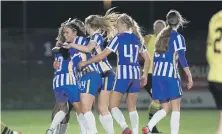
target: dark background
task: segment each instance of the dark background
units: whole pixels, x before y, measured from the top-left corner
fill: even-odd
[[[88,16],[92,14],[97,14],[104,15],[106,11],[104,8],[102,1],[98,2],[91,1],[73,2],[46,2],[42,1],[16,2],[5,2],[1,2],[1,36],[2,34],[1,41],[2,89],[2,109],[21,108],[25,109],[30,108],[47,108],[54,103],[54,99],[52,91],[52,79],[53,75],[52,64],[52,54],[49,52],[55,43],[55,39],[57,35],[57,30],[61,23],[71,17],[77,17],[83,21]],[[190,22],[186,28],[178,30],[185,36],[187,47],[187,58],[190,65],[200,65],[207,66],[205,55],[206,41],[209,21],[212,15],[221,10],[222,2],[172,2],[168,1],[162,2],[152,2],[148,1],[134,2],[130,1],[119,2],[116,1],[111,4],[118,7],[115,11],[122,13],[126,13],[133,17],[138,22],[140,26],[146,29],[146,33],[152,33],[153,22],[157,19],[165,19],[167,12],[171,9],[176,9]],[[204,67],[202,72],[194,72],[194,77],[198,77],[201,75],[206,76],[206,71]],[[116,62],[114,61],[110,60],[114,67]]]

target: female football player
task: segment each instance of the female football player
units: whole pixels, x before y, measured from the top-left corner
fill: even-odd
[[[90,134],[96,134],[97,132],[96,124],[94,115],[91,111],[93,102],[94,101],[94,97],[98,91],[98,90],[101,86],[102,82],[96,66],[94,63],[89,65],[85,67],[80,71],[80,70],[77,69],[77,66],[80,61],[84,61],[90,58],[91,58],[91,53],[89,53],[85,54],[74,48],[70,48],[70,55],[71,59],[73,62],[74,70],[78,70],[78,71],[79,72],[74,74],[80,78],[80,94],[81,92],[80,98],[81,106],[81,110],[85,119],[87,126],[90,132]],[[82,29],[79,28],[84,28],[84,23],[77,19],[73,20],[73,21],[76,25],[69,23],[65,26],[65,34],[66,42],[69,43],[73,43],[73,44],[86,46],[88,44],[88,40],[82,35],[76,35],[76,30],[77,32]]]
[[[65,134],[67,129],[68,124],[70,117],[70,113],[73,106],[72,106],[69,101],[69,104],[67,105],[61,105],[64,107],[65,111],[69,111],[68,112],[62,122],[58,125],[54,131],[54,134]],[[55,53],[55,57],[56,57],[54,62],[53,65],[54,70],[55,68],[54,74],[58,73],[57,72],[57,70],[60,66],[60,61],[59,63],[57,56],[58,58],[58,55],[62,56],[61,55],[65,57],[65,53],[67,56],[67,52],[63,51],[57,52],[60,50],[56,49],[53,49],[53,53]],[[65,22],[61,23],[61,25],[59,29],[57,39],[56,37],[57,42],[56,43],[56,47],[57,47],[64,43],[65,41],[65,39],[63,35],[63,30],[65,25],[70,19]],[[52,113],[51,120],[52,118],[52,122],[53,121],[55,114],[60,111],[60,107],[62,106],[59,107],[58,103],[56,103]],[[59,93],[55,92],[54,92],[56,96],[56,98],[60,96],[64,96]]]
[[[154,62],[154,67],[152,75],[153,80],[152,81],[152,96],[153,100],[159,100],[162,106],[162,109],[155,113],[151,120],[149,122],[147,126],[142,129],[143,134],[147,134],[151,132],[153,128],[159,121],[165,117],[172,107],[172,112],[170,124],[171,128],[171,134],[178,134],[179,130],[180,110],[180,104],[182,93],[181,82],[177,65],[178,59],[184,71],[188,78],[188,82],[187,87],[189,90],[193,85],[192,76],[189,69],[185,56],[186,46],[185,41],[183,36],[177,32],[178,27],[188,22],[180,15],[179,11],[174,10],[170,10],[166,17],[168,26],[158,35],[155,47]]]
[[[104,50],[104,51],[99,54],[88,61],[82,62],[79,65],[80,68],[85,65],[100,61],[104,59],[112,52],[117,54],[118,61],[116,77],[115,83],[113,88],[113,92],[111,94],[109,107],[110,107],[112,114],[114,118],[121,127],[123,131],[122,134],[131,134],[133,131],[133,134],[138,134],[139,122],[139,117],[136,109],[136,105],[137,95],[140,90],[140,78],[142,81],[143,87],[146,83],[149,66],[149,55],[144,45],[143,46],[144,41],[142,36],[140,32],[140,29],[136,21],[126,14],[122,14],[118,17],[116,27],[118,31],[118,35],[117,35],[110,41],[108,45]],[[132,128],[132,132],[129,128],[122,113],[118,108],[121,100],[125,92],[128,92],[127,100],[128,108]],[[140,53],[145,60],[144,67],[144,74],[140,77],[140,68],[138,60],[138,56]]]
[[[75,63],[79,63],[78,62],[74,60],[81,60],[77,57],[80,55],[77,50],[70,49],[66,49],[60,46],[59,51],[64,53],[67,52],[61,56],[61,55],[57,54],[57,61],[60,61],[59,66],[56,70],[56,75],[53,82],[54,89],[57,101],[59,105],[60,110],[55,116],[51,125],[50,129],[48,129],[47,134],[51,134],[59,123],[60,123],[66,113],[66,111],[65,110],[60,107],[64,106],[68,100],[72,103],[76,110],[77,114],[78,123],[79,123],[81,129],[81,133],[84,134],[86,133],[86,123],[84,119],[85,119],[80,108],[80,92],[78,83],[78,79],[76,71]],[[81,21],[75,19],[75,21],[67,22],[65,25],[63,30],[64,34],[65,42],[74,42],[78,44],[83,44],[87,43],[87,41],[83,36],[85,35],[84,24],[81,25]]]
[[[144,37],[144,43],[147,47],[147,51],[149,52],[151,60],[150,68],[148,72],[148,78],[147,85],[144,87],[145,89],[149,94],[152,98],[152,75],[153,59],[155,47],[156,38],[159,33],[166,27],[165,21],[161,20],[156,20],[153,25],[153,28],[154,34],[149,34]],[[153,100],[150,104],[148,111],[149,120],[150,119],[151,119],[154,114],[159,110],[161,106],[158,101],[159,100]],[[156,126],[155,125],[151,133],[159,133],[159,132]]]
[[[97,55],[101,53],[104,49],[103,42],[104,44],[104,39],[102,34],[100,33],[105,32],[106,32],[107,36],[108,39],[112,38],[115,34],[115,32],[114,25],[117,19],[118,15],[119,14],[113,13],[111,13],[111,9],[109,10],[108,10],[105,16],[93,15],[88,16],[85,20],[86,30],[87,32],[90,36],[91,37],[88,45],[86,46],[75,44],[70,44],[72,47],[86,53],[92,52],[94,54],[92,55]],[[99,70],[100,74],[102,78],[102,85],[98,100],[98,109],[100,113],[100,117],[99,118],[102,125],[105,130],[108,134],[114,134],[113,121],[112,117],[108,109],[110,92],[112,90],[115,76],[114,72],[110,64],[107,59],[108,58],[104,58],[102,61],[98,62],[97,66]],[[92,94],[90,99],[89,102],[93,102],[95,94]],[[90,95],[88,94],[84,94],[88,96]],[[89,84],[90,82],[91,81],[87,82]],[[90,108],[91,110],[91,105]]]

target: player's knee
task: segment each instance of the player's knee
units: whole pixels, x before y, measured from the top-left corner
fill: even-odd
[[[110,109],[108,110],[111,110],[115,107],[119,107],[117,106],[119,105],[111,101],[108,108]]]
[[[167,113],[168,113],[172,110],[171,109],[170,105],[162,105],[162,109]]]
[[[81,105],[81,112],[84,113],[88,113],[86,112],[91,111],[91,108],[87,105]]]
[[[108,106],[106,105],[99,105],[98,108],[99,112],[103,115],[108,113],[109,111],[108,110]]]
[[[56,105],[60,108],[59,109],[66,113],[68,113],[68,108],[67,104],[64,104],[60,103]]]

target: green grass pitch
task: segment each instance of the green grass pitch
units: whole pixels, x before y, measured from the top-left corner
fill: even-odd
[[[45,134],[45,132],[50,125],[50,123],[51,111],[49,110],[14,110],[12,111],[1,111],[1,119],[6,125],[15,130],[23,132],[25,134]],[[183,110],[181,111],[180,134],[215,134],[216,132],[218,120],[218,111],[214,110]],[[74,115],[74,112],[72,112],[67,134],[80,134],[79,129],[77,125],[76,119]],[[165,133],[163,134],[170,134],[170,114],[158,124],[159,129]],[[148,120],[147,110],[138,110],[139,115],[140,119],[140,131],[143,126],[147,124]],[[94,114],[96,118],[98,131],[99,134],[105,134],[105,132],[102,127],[98,119],[98,115]],[[115,122],[114,126],[116,134],[120,134],[121,130],[119,126]],[[124,110],[124,114],[127,121],[130,127],[128,112]]]

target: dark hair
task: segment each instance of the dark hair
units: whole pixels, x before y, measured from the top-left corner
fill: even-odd
[[[77,36],[85,36],[86,34],[84,24],[81,20],[77,19],[73,19],[73,20],[67,23],[66,23],[65,27],[69,28],[73,30],[73,32],[76,31],[77,32]]]
[[[167,15],[166,18],[166,22],[168,25],[167,27],[163,29],[157,37],[156,43],[155,46],[156,50],[154,50],[158,53],[165,53],[168,49],[168,44],[170,39],[170,35],[173,28],[177,29],[178,27],[179,29],[179,26],[183,27],[183,25],[188,23],[181,15],[178,11],[174,10],[170,10]]]

